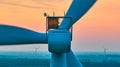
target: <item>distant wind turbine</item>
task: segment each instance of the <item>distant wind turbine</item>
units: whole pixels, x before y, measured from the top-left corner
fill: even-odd
[[[71,40],[72,42],[71,32],[69,31],[70,29],[73,25],[75,23],[87,12],[96,1],[97,0],[73,0],[73,1],[65,16],[62,18],[64,18],[60,25],[59,25],[57,29],[51,29],[47,31],[49,33],[42,33],[36,32],[26,29],[18,27],[5,25],[0,25],[0,45],[11,45],[28,44],[48,44],[48,49],[50,53],[51,51],[51,58],[50,67],[83,67],[81,63],[79,61],[74,54],[71,49]],[[51,16],[53,17],[48,16],[47,18],[53,18],[51,19],[60,18],[62,17]],[[65,19],[68,18],[70,19]]]

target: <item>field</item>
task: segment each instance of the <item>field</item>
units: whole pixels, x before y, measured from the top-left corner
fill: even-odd
[[[42,53],[30,52],[0,52],[0,67],[50,67],[50,54],[48,53],[40,52]],[[88,53],[76,53],[76,55],[79,59],[83,65],[85,67],[120,67],[120,54],[118,53],[109,53],[105,55],[105,54],[101,52],[97,53],[93,52],[95,53],[91,53],[87,52]]]

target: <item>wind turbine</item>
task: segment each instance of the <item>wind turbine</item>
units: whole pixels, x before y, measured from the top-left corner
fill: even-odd
[[[69,30],[77,20],[79,20],[91,7],[96,1],[97,0],[73,0],[73,1],[65,16],[62,18],[64,18],[60,25],[59,25],[58,29],[52,29],[48,30],[48,33],[42,33],[36,32],[26,29],[18,27],[6,25],[0,25],[0,45],[11,45],[28,44],[48,44],[48,49],[50,53],[51,51],[51,58],[50,67],[83,67],[82,65],[75,56],[72,51],[71,48],[70,49],[72,39],[71,38],[71,32]],[[64,19],[66,18],[71,18],[69,19]],[[55,18],[60,18],[58,17],[57,17]]]

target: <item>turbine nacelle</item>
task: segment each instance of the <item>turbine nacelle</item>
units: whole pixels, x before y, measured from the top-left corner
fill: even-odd
[[[71,39],[71,33],[67,30],[61,30],[57,29],[59,30],[50,30],[48,33],[48,48],[50,52],[55,53],[65,53],[70,51]]]
[[[73,53],[70,48],[72,38],[71,34],[70,29],[73,25],[75,23],[89,10],[96,1],[97,0],[73,0],[73,1],[69,9],[68,10],[68,11],[64,17],[62,17],[63,19],[60,25],[57,24],[60,22],[55,22],[59,20],[57,19],[54,20],[55,24],[50,22],[51,23],[49,26],[49,23],[46,32],[47,33],[40,33],[29,30],[22,28],[12,26],[0,25],[0,45],[23,44],[34,44],[38,43],[41,44],[45,43],[47,44],[48,42],[48,46],[49,50],[51,53],[52,54],[51,59],[50,67],[82,67],[82,64],[78,61]],[[59,17],[49,17],[49,15],[47,18],[61,18]],[[45,14],[44,12],[44,16],[47,16],[46,12]],[[66,18],[70,18],[71,19],[66,19]],[[53,25],[53,26],[51,25],[52,23]],[[51,29],[54,28],[54,30]],[[49,19],[51,20],[53,19]]]

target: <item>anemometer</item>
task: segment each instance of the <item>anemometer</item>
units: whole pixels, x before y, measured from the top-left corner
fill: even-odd
[[[76,57],[72,51],[70,46],[71,46],[72,35],[72,31],[71,27],[72,29],[73,24],[77,22],[92,6],[96,1],[97,0],[73,0],[73,1],[67,12],[64,17],[58,16],[47,16],[48,15],[45,13],[44,15],[48,17],[46,17],[47,22],[46,26],[47,28],[46,29],[46,33],[41,33],[30,30],[23,28],[13,26],[5,25],[0,25],[0,45],[12,45],[29,44],[48,44],[48,49],[50,53],[51,51],[51,56],[50,67],[83,67],[82,65]],[[63,19],[60,23],[59,20],[60,18],[64,18]],[[71,28],[71,31],[70,30]]]

